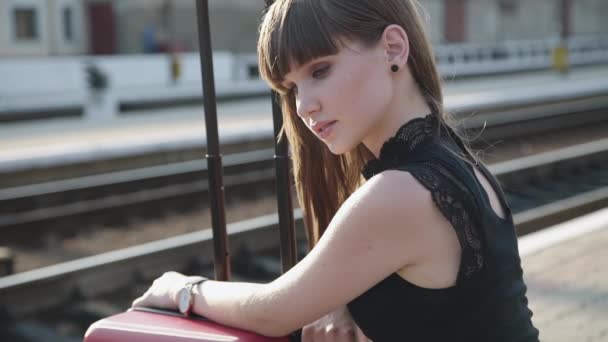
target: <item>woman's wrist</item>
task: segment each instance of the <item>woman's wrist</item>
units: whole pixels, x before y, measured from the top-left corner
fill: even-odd
[[[193,309],[196,301],[196,297],[200,297],[200,292],[198,286],[209,279],[208,278],[197,276],[186,277],[186,282],[182,285],[181,289],[177,293],[176,300],[177,306],[179,311],[186,316],[189,316]]]
[[[209,279],[201,276],[185,276],[179,281],[175,282],[175,284],[172,288],[171,293],[170,295],[171,299],[175,305],[175,307],[178,307],[179,303],[179,292],[189,284],[195,283],[195,282]]]

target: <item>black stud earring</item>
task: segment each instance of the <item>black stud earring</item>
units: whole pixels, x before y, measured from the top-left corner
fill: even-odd
[[[396,65],[394,63],[391,67],[392,72],[397,72],[399,69],[400,68]]]

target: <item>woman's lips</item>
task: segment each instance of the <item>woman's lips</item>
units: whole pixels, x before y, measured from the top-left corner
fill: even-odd
[[[326,139],[330,136],[333,131],[336,122],[338,121],[333,121],[321,126],[318,130],[318,136],[322,139]]]

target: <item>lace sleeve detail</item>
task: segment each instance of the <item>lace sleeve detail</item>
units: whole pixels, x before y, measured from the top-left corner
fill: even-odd
[[[462,250],[460,267],[457,280],[458,284],[470,279],[477,274],[484,267],[484,262],[482,241],[479,234],[480,215],[480,209],[474,200],[474,196],[462,181],[442,164],[434,161],[425,161],[418,163],[406,165],[398,169],[410,172],[421,184],[431,192],[432,198],[436,206],[453,227],[457,235]]]

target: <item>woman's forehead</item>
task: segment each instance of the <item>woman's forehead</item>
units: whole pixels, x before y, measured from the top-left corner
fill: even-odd
[[[316,63],[325,61],[324,60],[339,56],[345,52],[351,52],[355,54],[361,53],[366,49],[359,43],[355,41],[342,41],[338,47],[338,51],[330,54],[314,57],[309,60],[299,64],[295,57],[291,57],[289,60],[287,72],[283,75],[281,83],[284,84],[288,83],[295,77],[299,74],[308,70],[312,66]]]

